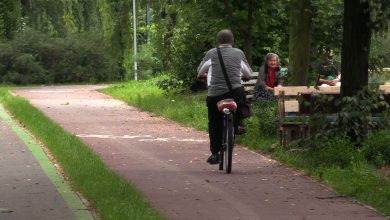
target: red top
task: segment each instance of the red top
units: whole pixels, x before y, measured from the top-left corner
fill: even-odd
[[[268,67],[268,72],[266,78],[266,82],[265,82],[267,86],[273,88],[275,87],[276,77],[276,71],[278,67],[276,68],[274,68]]]

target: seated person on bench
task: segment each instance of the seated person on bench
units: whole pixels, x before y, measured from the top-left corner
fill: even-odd
[[[281,76],[279,56],[277,54],[273,53],[268,53],[265,58],[265,64],[261,66],[259,72],[257,81],[254,90],[254,95],[255,99],[270,101],[275,99],[273,92],[274,91],[274,87],[278,86],[282,86],[283,81]]]
[[[337,62],[333,60],[333,56],[332,51],[331,49],[327,47],[328,48],[323,48],[321,52],[322,58],[321,62],[319,64],[316,69],[319,75],[317,82],[317,85],[322,86],[340,86],[341,84],[341,78],[340,67]]]

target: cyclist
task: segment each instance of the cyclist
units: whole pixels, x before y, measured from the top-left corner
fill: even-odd
[[[227,98],[233,98],[237,103],[238,107],[236,116],[235,127],[239,132],[243,132],[242,116],[240,113],[240,107],[241,103],[245,102],[245,92],[240,79],[247,80],[251,78],[252,71],[243,52],[239,49],[233,47],[234,41],[233,33],[230,30],[226,29],[221,31],[217,35],[217,46],[220,48],[228,77],[232,87],[232,91],[229,91],[218,57],[217,48],[214,48],[208,51],[200,64],[198,68],[198,73],[197,77],[201,79],[207,78],[208,94],[206,101],[208,110],[208,126],[210,142],[210,150],[212,155],[206,161],[211,164],[218,164],[219,160],[218,152],[222,146],[222,123],[223,115],[217,108],[217,102]]]

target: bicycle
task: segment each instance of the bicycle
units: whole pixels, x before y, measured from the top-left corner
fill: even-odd
[[[219,156],[219,170],[223,170],[225,164],[226,173],[231,173],[232,168],[233,150],[235,138],[234,126],[234,122],[235,112],[237,108],[236,102],[232,99],[224,99],[217,103],[218,110],[223,113],[223,126],[222,145]]]

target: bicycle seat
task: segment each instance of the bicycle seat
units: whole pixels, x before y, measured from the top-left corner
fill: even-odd
[[[226,108],[230,110],[231,111],[235,110],[237,109],[237,105],[235,101],[232,99],[226,99],[222,100],[217,103],[217,107],[219,111],[221,111]]]

